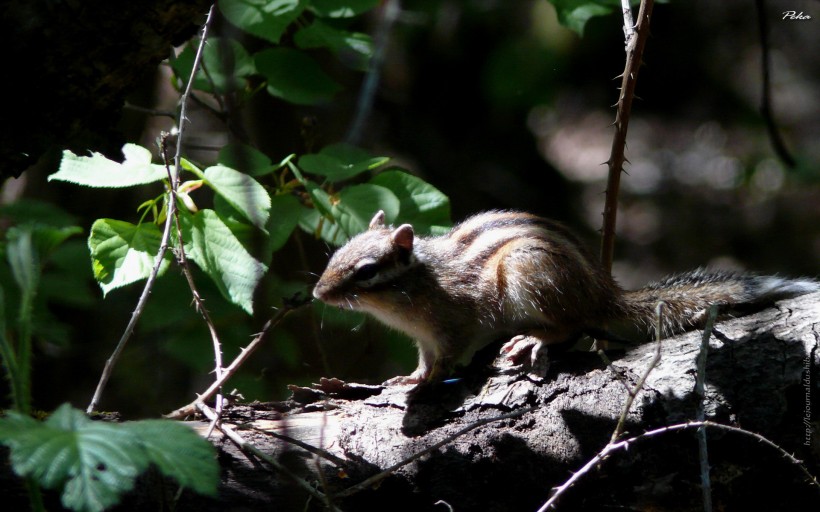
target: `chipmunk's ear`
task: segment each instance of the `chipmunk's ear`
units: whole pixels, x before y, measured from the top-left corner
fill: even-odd
[[[414,239],[414,231],[412,225],[408,224],[403,224],[395,229],[392,233],[391,236],[393,243],[402,248],[408,251],[412,251]]]
[[[385,214],[383,210],[379,210],[372,219],[369,224],[369,230],[377,229],[384,226]]]

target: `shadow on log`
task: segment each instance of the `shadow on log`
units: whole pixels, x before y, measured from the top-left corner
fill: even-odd
[[[595,354],[571,352],[554,356],[547,379],[537,383],[518,371],[444,385],[420,400],[405,387],[365,386],[326,378],[313,388],[297,388],[288,402],[235,405],[226,409],[223,420],[246,440],[287,468],[292,476],[273,470],[268,462],[247,455],[216,431],[211,438],[218,449],[223,481],[218,498],[210,500],[185,491],[176,501],[173,482],[161,482],[155,473],[143,477],[140,489],[122,503],[118,510],[172,509],[205,511],[326,510],[328,502],[305,491],[305,481],[327,498],[338,511],[415,510],[494,511],[536,511],[559,486],[608,444],[627,395],[626,385],[635,386],[653,357],[657,345],[649,343],[616,356],[608,369]],[[820,376],[820,293],[781,302],[757,314],[716,324],[706,366],[706,419],[761,434],[801,460],[814,476],[820,471],[820,439],[817,416]],[[577,482],[558,502],[558,511],[646,510],[703,511],[696,431],[695,427],[644,438],[613,454]],[[707,430],[713,510],[800,510],[820,504],[820,488],[778,450],[750,436],[711,427]],[[625,438],[695,419],[698,402],[694,394],[700,331],[661,341],[661,361],[650,374],[627,417]],[[443,445],[402,466],[378,482],[351,493],[352,487],[438,443]],[[208,429],[207,422],[190,422],[203,436]]]
[[[326,379],[313,389],[296,388],[288,403],[234,406],[227,413],[227,423],[240,425],[247,441],[281,459],[295,472],[328,494],[340,510],[447,510],[440,500],[458,511],[537,510],[552,491],[608,443],[628,393],[617,372],[633,387],[651,360],[656,347],[652,344],[635,348],[614,359],[612,368],[606,368],[596,354],[567,352],[554,358],[546,382],[534,382],[523,374],[495,375],[476,387],[464,380],[438,390],[441,400],[408,405],[408,387],[361,386]],[[817,408],[820,359],[820,293],[782,302],[757,314],[718,323],[712,338],[706,368],[706,419],[760,433],[803,461],[811,473],[817,476],[820,460]],[[645,439],[610,457],[572,488],[559,503],[559,510],[702,510],[697,444],[694,428]],[[715,510],[794,510],[808,503],[820,504],[820,492],[807,481],[804,474],[775,450],[747,436],[707,429]],[[662,360],[650,375],[627,418],[626,437],[667,425],[693,420],[696,416],[695,363],[703,333],[694,332],[662,341]],[[224,471],[223,491],[219,502],[201,503],[202,510],[249,510],[265,505],[300,511],[310,499],[262,463],[254,465],[229,442],[217,439]],[[346,489],[481,420],[531,406],[521,416],[481,425],[396,471],[373,487],[339,499]],[[305,445],[327,450],[325,456],[312,453]],[[314,498],[309,508],[319,510],[326,506]]]

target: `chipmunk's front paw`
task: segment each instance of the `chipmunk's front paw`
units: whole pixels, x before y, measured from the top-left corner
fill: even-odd
[[[541,380],[546,377],[549,367],[548,352],[545,341],[536,336],[524,334],[514,337],[502,346],[500,359],[505,360],[501,362],[501,367],[515,367],[519,366],[527,370],[528,376],[536,380]]]
[[[424,381],[424,379],[415,376],[412,374],[407,376],[397,376],[387,380],[382,383],[383,386],[391,386],[412,385],[416,385]]]

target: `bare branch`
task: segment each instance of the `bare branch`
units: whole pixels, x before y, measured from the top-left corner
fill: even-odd
[[[185,122],[187,98],[190,93],[191,85],[201,59],[201,55],[213,15],[214,8],[212,4],[202,30],[202,39],[194,61],[188,85],[185,92],[181,98],[181,104],[174,172],[171,177],[168,205],[168,213],[165,224],[159,250],[155,258],[154,265],[129,322],[114,351],[107,361],[97,387],[90,403],[86,410],[88,414],[97,409],[101,396],[110,377],[114,367],[132,334],[147,302],[166,252],[168,248],[173,212],[175,208],[175,192],[178,186],[180,169],[180,155],[183,139]],[[167,138],[162,138],[162,145],[166,142]]]
[[[180,419],[195,413],[198,406],[215,394],[220,388],[238,369],[245,360],[259,347],[269,331],[279,323],[288,313],[309,303],[309,301],[303,299],[299,300],[295,298],[287,302],[273,317],[266,322],[262,329],[251,342],[248,346],[240,350],[240,354],[233,360],[229,366],[225,368],[221,376],[204,392],[195,400],[189,404],[167,414],[163,417],[173,419]]]
[[[820,483],[801,462],[777,444],[759,434],[740,428],[709,421],[694,421],[685,423],[662,427],[618,442],[608,444],[579,470],[570,477],[565,483],[558,487],[553,495],[537,512],[545,512],[556,505],[558,498],[562,495],[593,468],[606,459],[614,452],[618,450],[627,450],[631,444],[640,441],[673,432],[692,429],[711,428],[750,437],[776,450],[787,460],[800,469],[811,485],[815,487],[820,493]]]

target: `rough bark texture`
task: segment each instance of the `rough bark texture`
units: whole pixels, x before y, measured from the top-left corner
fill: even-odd
[[[79,151],[95,150],[118,156],[122,141],[112,133],[119,119],[125,95],[141,80],[153,74],[158,64],[169,55],[171,46],[180,44],[192,36],[204,20],[210,1],[196,0],[138,0],[123,2],[76,0],[33,0],[29,1],[5,1],[0,4],[2,15],[0,43],[6,52],[4,94],[7,99],[0,129],[0,178],[19,175],[45,153],[69,148]]]
[[[483,425],[401,469],[378,486],[334,502],[343,510],[446,510],[435,503],[442,499],[458,511],[535,510],[548,498],[551,489],[563,482],[607,443],[626,398],[625,386],[592,354],[566,353],[554,357],[547,380],[538,384],[519,372],[465,380],[408,398],[406,387],[383,389],[326,381],[316,390],[296,389],[290,404],[238,406],[230,410],[230,423],[250,422],[256,430],[242,430],[247,440],[280,457],[295,471],[324,490],[323,478],[335,494],[482,419],[530,406],[535,408],[519,417]],[[820,294],[787,301],[754,315],[719,323],[711,343],[707,366],[706,418],[763,434],[803,461],[815,476],[820,468],[820,438],[816,414],[820,361]],[[697,444],[693,430],[646,439],[611,457],[574,487],[560,504],[560,510],[702,510]],[[715,510],[794,510],[809,503],[820,504],[820,492],[806,482],[802,473],[774,450],[750,438],[709,429],[709,453]],[[695,332],[663,341],[661,362],[649,377],[628,417],[628,435],[696,418],[697,401],[693,394],[701,333]],[[224,472],[223,493],[218,502],[199,503],[204,510],[250,510],[273,505],[280,509],[302,509],[308,497],[284,478],[252,464],[229,443],[218,440]],[[646,344],[614,360],[614,368],[634,386],[651,359],[656,346]],[[322,478],[317,477],[316,465],[308,451],[264,433],[276,432],[328,450],[340,460],[322,459]],[[314,498],[309,508],[323,508]]]
[[[457,511],[535,511],[549,496],[552,488],[561,484],[608,442],[627,395],[617,373],[634,386],[653,357],[655,344],[635,348],[615,358],[610,370],[595,355],[576,353],[554,355],[547,380],[538,383],[515,371],[503,376],[489,372],[408,397],[407,387],[364,386],[326,379],[316,389],[294,388],[293,398],[286,403],[254,404],[229,407],[224,418],[249,442],[271,454],[304,479],[334,495],[480,420],[527,407],[533,408],[518,417],[482,425],[402,468],[377,485],[333,502],[341,511],[447,510],[436,504],[441,499]],[[757,314],[720,323],[711,342],[707,366],[706,418],[761,433],[803,461],[813,474],[820,472],[820,439],[817,416],[820,376],[820,293],[780,303]],[[693,430],[662,435],[631,444],[629,450],[618,452],[582,479],[559,503],[559,510],[645,510],[702,511],[697,442]],[[715,510],[810,510],[820,503],[820,491],[808,483],[802,473],[775,450],[749,437],[708,429],[709,453]],[[125,500],[120,510],[231,510],[324,510],[324,504],[260,461],[253,462],[228,441],[215,434],[223,476],[219,497],[211,501],[185,492],[174,506],[174,484],[159,485],[155,474],[144,478],[140,491]],[[628,418],[628,436],[696,418],[697,401],[693,394],[701,333],[695,332],[663,341],[661,361],[650,375]],[[282,435],[328,451],[318,462],[311,453]],[[208,424],[195,422],[191,424],[204,434]],[[6,487],[9,499],[22,496]]]

